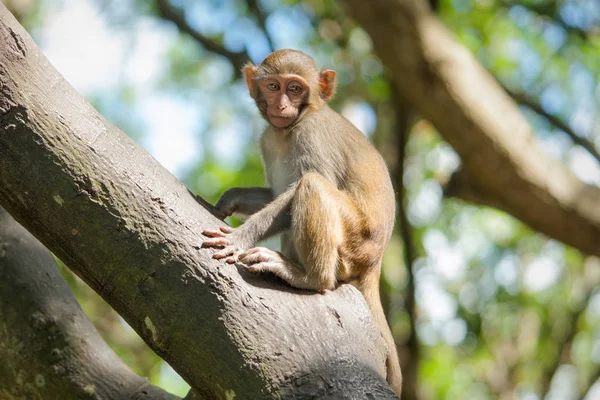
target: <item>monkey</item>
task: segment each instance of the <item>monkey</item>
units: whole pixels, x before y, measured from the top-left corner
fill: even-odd
[[[321,292],[332,290],[341,283],[353,283],[363,295],[388,348],[386,366],[388,382],[400,397],[402,378],[396,347],[381,304],[379,286],[382,256],[393,229],[396,206],[394,192],[387,167],[382,157],[364,135],[349,121],[329,107],[328,103],[334,95],[336,86],[336,72],[329,69],[319,70],[314,60],[302,51],[285,49],[271,53],[260,65],[247,64],[243,69],[248,90],[262,116],[269,123],[259,141],[268,188],[231,188],[226,190],[216,203],[217,214],[222,219],[234,213],[248,215],[246,221],[236,229],[224,225],[217,230],[204,230],[204,246],[218,249],[211,257],[230,263],[241,262],[252,272],[270,272],[294,287]],[[260,241],[281,232],[281,252],[255,246]]]

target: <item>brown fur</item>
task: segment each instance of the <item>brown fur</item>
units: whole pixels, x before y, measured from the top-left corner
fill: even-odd
[[[282,50],[270,54],[260,66],[247,65],[244,70],[249,90],[263,116],[271,124],[260,139],[266,178],[274,200],[262,193],[264,208],[254,214],[237,230],[225,227],[218,231],[205,231],[212,238],[205,241],[208,246],[224,246],[222,251],[215,253],[215,258],[225,258],[228,262],[241,261],[252,271],[264,271],[274,273],[294,287],[319,291],[331,290],[343,282],[353,282],[364,296],[388,347],[387,380],[400,396],[402,379],[396,347],[382,308],[379,293],[379,281],[382,255],[391,235],[395,214],[395,200],[389,174],[382,158],[361,132],[326,104],[335,91],[335,72],[330,70],[319,72],[313,59],[300,51]],[[257,199],[261,198],[257,188],[234,188],[226,192],[216,205],[227,215],[236,210],[257,210]],[[268,249],[252,247],[260,240],[282,231],[282,254]],[[288,126],[279,129],[269,116],[275,105],[296,117]],[[305,90],[298,97],[287,93],[285,87],[290,82],[301,82]],[[261,84],[267,78],[279,83],[277,93]],[[232,195],[231,190],[237,190],[237,195]]]

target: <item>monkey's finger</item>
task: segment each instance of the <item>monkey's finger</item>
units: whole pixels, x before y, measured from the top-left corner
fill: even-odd
[[[226,248],[220,251],[213,254],[212,257],[214,259],[222,259],[234,255],[236,251],[236,249],[232,247],[226,247]]]
[[[231,241],[227,238],[215,238],[213,239],[208,239],[203,241],[202,246],[203,247],[225,247],[231,245]]]
[[[253,253],[256,251],[255,248],[250,248],[252,249],[248,249],[241,252],[238,257],[241,259],[244,258]]]
[[[234,230],[235,229],[228,226],[221,226],[220,228],[221,232],[225,233],[226,234],[232,233]]]
[[[203,230],[202,233],[204,236],[213,237],[226,237],[225,233],[220,230]]]
[[[240,254],[238,257],[240,261],[246,264],[255,264],[263,262],[268,262],[273,263],[282,262],[283,260],[280,253],[274,250],[269,249],[265,247],[255,247]]]
[[[238,259],[242,262],[246,263],[247,261],[248,263],[251,257],[251,256],[257,252],[256,248],[252,248],[242,252],[238,255]]]
[[[234,255],[233,257],[229,257],[225,259],[225,262],[229,264],[232,264],[238,262],[238,258]]]
[[[275,259],[274,255],[277,254],[269,249],[262,247],[256,247],[243,252],[238,257],[241,262],[248,264],[254,264],[256,263],[274,261]]]
[[[258,272],[275,272],[280,266],[278,263],[274,262],[261,262],[256,264],[248,265],[248,268],[247,266],[248,271],[255,273]]]

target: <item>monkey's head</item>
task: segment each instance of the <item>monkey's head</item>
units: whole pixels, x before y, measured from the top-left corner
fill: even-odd
[[[276,128],[285,129],[300,121],[307,112],[321,108],[324,102],[329,101],[335,93],[335,70],[325,70],[319,71],[315,62],[311,57],[300,51],[285,49],[271,53],[258,67],[251,64],[246,65],[243,70],[251,97],[255,100],[258,108],[264,118]]]

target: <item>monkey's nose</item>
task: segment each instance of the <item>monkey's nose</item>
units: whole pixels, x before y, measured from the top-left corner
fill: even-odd
[[[281,112],[282,111],[286,108],[287,108],[287,105],[282,105],[278,106],[278,108]]]

